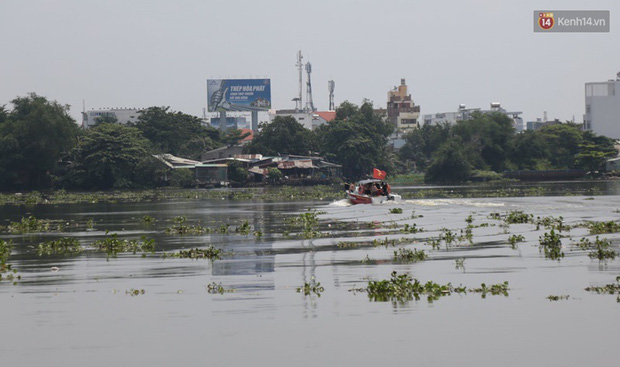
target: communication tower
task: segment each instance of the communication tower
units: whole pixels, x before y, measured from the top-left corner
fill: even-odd
[[[329,110],[331,111],[335,110],[334,101],[334,97],[335,83],[333,80],[329,80],[331,81],[328,81],[329,101]]]
[[[298,69],[299,73],[299,94],[298,96],[299,97],[292,99],[296,101],[296,111],[301,111],[303,107],[302,100],[303,82],[302,84],[303,69],[303,65],[302,61],[303,57],[301,51],[302,50],[299,50],[297,56],[297,63],[296,65]]]
[[[311,78],[312,67],[310,62],[307,62],[305,66],[307,74],[307,88],[306,92],[307,92],[306,112],[314,112],[315,110],[313,103],[312,95]]]

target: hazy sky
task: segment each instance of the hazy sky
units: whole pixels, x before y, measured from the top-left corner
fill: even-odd
[[[501,1],[497,0],[307,0],[0,0],[0,105],[32,92],[71,106],[71,115],[80,122],[83,99],[87,108],[170,106],[173,110],[200,116],[207,103],[206,79],[269,77],[272,82],[272,106],[279,109],[294,108],[293,98],[298,94],[298,78],[295,66],[297,50],[302,50],[304,61],[311,61],[314,104],[320,111],[328,108],[327,80],[334,79],[336,105],[345,100],[358,104],[365,98],[372,100],[376,107],[385,107],[387,92],[405,78],[415,103],[421,105],[421,114],[455,111],[460,103],[473,107],[488,108],[490,102],[501,102],[504,109],[522,111],[526,121],[542,116],[545,110],[550,118],[581,121],[584,110],[584,82],[612,80],[620,68],[620,0]],[[532,14],[534,10],[587,10],[611,11],[611,33],[533,33]]]

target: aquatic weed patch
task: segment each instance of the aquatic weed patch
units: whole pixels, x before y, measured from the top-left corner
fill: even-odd
[[[393,208],[389,210],[389,213],[392,214],[401,214],[403,213],[403,209],[401,208]]]
[[[508,289],[509,283],[510,282],[506,281],[502,283],[494,284],[488,286],[483,282],[479,288],[468,289],[471,292],[476,293],[480,293],[483,299],[487,294],[496,295],[501,295],[508,296]]]
[[[512,249],[516,249],[516,245],[517,243],[525,241],[525,237],[522,235],[510,235],[508,239],[508,243],[509,243]]]
[[[587,238],[582,238],[578,244],[578,247],[584,250],[590,250],[588,256],[593,259],[595,258],[602,261],[610,259],[613,260],[618,255],[616,251],[611,248],[611,242],[605,238],[601,239],[600,239],[598,235],[593,243]]]
[[[300,287],[296,288],[297,293],[302,293],[306,296],[315,295],[320,298],[322,292],[323,292],[325,287],[321,286],[320,282],[316,282],[316,280],[314,276],[313,275],[310,282],[304,282],[304,285]]]
[[[586,291],[601,294],[617,295],[616,301],[620,303],[620,276],[616,276],[616,283],[612,283],[602,286],[593,286],[585,288]]]
[[[371,301],[385,302],[390,301],[394,303],[404,303],[413,299],[419,300],[421,296],[426,296],[429,303],[432,302],[455,291],[460,293],[466,291],[462,288],[453,288],[450,283],[443,285],[430,281],[423,283],[407,274],[398,275],[396,271],[393,271],[390,279],[378,281],[369,281],[366,289],[361,289],[367,292],[368,296]]]
[[[212,282],[206,286],[207,290],[208,293],[213,294],[218,294],[222,295],[226,293],[233,293],[235,289],[227,289],[221,284],[223,283],[218,283]]]
[[[300,237],[307,238],[313,238],[320,237],[324,234],[318,230],[318,215],[326,213],[314,210],[303,213],[296,216],[284,219],[287,226],[287,231],[298,231]]]
[[[83,249],[78,239],[73,237],[64,237],[54,240],[47,241],[37,244],[36,251],[39,256],[48,255],[76,255],[81,253]]]
[[[29,216],[28,218],[23,218],[18,222],[11,222],[7,227],[8,232],[13,233],[45,232],[50,231],[51,226],[51,222],[48,220],[39,219],[33,216]]]
[[[549,233],[545,232],[539,239],[540,248],[544,251],[545,258],[555,260],[559,260],[564,257],[564,252],[560,249],[562,249],[561,236],[552,229]]]
[[[15,280],[20,280],[21,276],[17,274],[17,270],[12,268],[12,265],[8,263],[11,253],[13,246],[12,240],[7,241],[0,239],[0,281],[5,280],[12,281],[16,284]]]
[[[93,245],[97,250],[105,252],[110,256],[116,257],[118,253],[129,252],[135,254],[139,252],[147,253],[146,252],[154,253],[154,239],[147,239],[143,236],[141,241],[136,240],[120,239],[116,233],[115,233],[108,237],[106,232],[106,239],[95,241]]]
[[[620,223],[613,221],[609,221],[605,222],[586,222],[586,226],[589,230],[590,234],[594,234],[613,233],[620,232]]]
[[[200,259],[208,259],[212,260],[221,259],[222,253],[223,255],[223,250],[215,248],[214,246],[210,245],[208,248],[202,249],[197,248],[186,250],[180,250],[175,253],[165,253],[161,256],[164,258],[177,258]]]
[[[397,261],[407,263],[418,262],[426,260],[428,257],[424,250],[420,250],[414,249],[414,250],[403,248],[399,248],[398,251],[394,251],[394,260]]]
[[[569,295],[549,295],[547,298],[548,300],[553,301],[567,300],[569,299]]]

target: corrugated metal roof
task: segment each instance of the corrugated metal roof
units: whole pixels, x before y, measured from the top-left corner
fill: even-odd
[[[292,161],[282,161],[278,163],[278,168],[280,169],[284,169],[303,168],[308,169],[315,168],[312,163],[312,160],[294,160]]]

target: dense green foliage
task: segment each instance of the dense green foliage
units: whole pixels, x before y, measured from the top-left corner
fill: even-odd
[[[145,139],[137,128],[114,123],[100,123],[85,131],[79,143],[70,154],[72,162],[68,167],[63,183],[66,187],[89,189],[132,188],[136,187],[153,186],[163,172],[158,174],[158,168],[164,169],[150,154],[150,142]]]
[[[68,114],[69,106],[49,101],[45,98],[32,93],[25,97],[17,97],[12,102],[14,109],[8,112],[3,106],[0,110],[0,189],[36,189],[48,187],[52,184],[53,178],[52,172],[56,169],[59,159],[75,145],[78,128],[73,119]]]
[[[398,152],[401,159],[409,169],[425,171],[425,180],[433,182],[464,181],[470,178],[474,172],[518,170],[581,169],[588,171],[598,171],[606,160],[617,153],[612,139],[582,130],[580,125],[569,123],[546,126],[538,130],[516,133],[509,118],[502,113],[478,114],[473,115],[471,120],[460,121],[454,125],[426,125],[405,135],[406,145]]]
[[[346,178],[353,179],[363,177],[371,173],[374,167],[390,172],[394,172],[394,161],[387,148],[388,137],[393,131],[393,125],[385,120],[375,113],[372,103],[366,101],[359,107],[349,102],[344,102],[336,109],[336,118],[328,124],[322,125],[315,131],[321,155],[330,161],[343,165],[343,173]]]
[[[219,131],[211,127],[206,127],[201,124],[201,120],[197,117],[179,112],[173,112],[169,111],[169,107],[151,107],[142,111],[135,125],[142,133],[142,135],[152,143],[158,153],[167,153],[193,159],[199,159],[201,153],[215,148],[221,145]]]
[[[269,156],[293,154],[294,155],[308,155],[315,149],[314,136],[312,132],[299,123],[291,116],[276,116],[272,122],[267,124],[261,124],[260,133],[256,134],[252,142],[247,148],[247,151],[252,154],[256,153]]]

